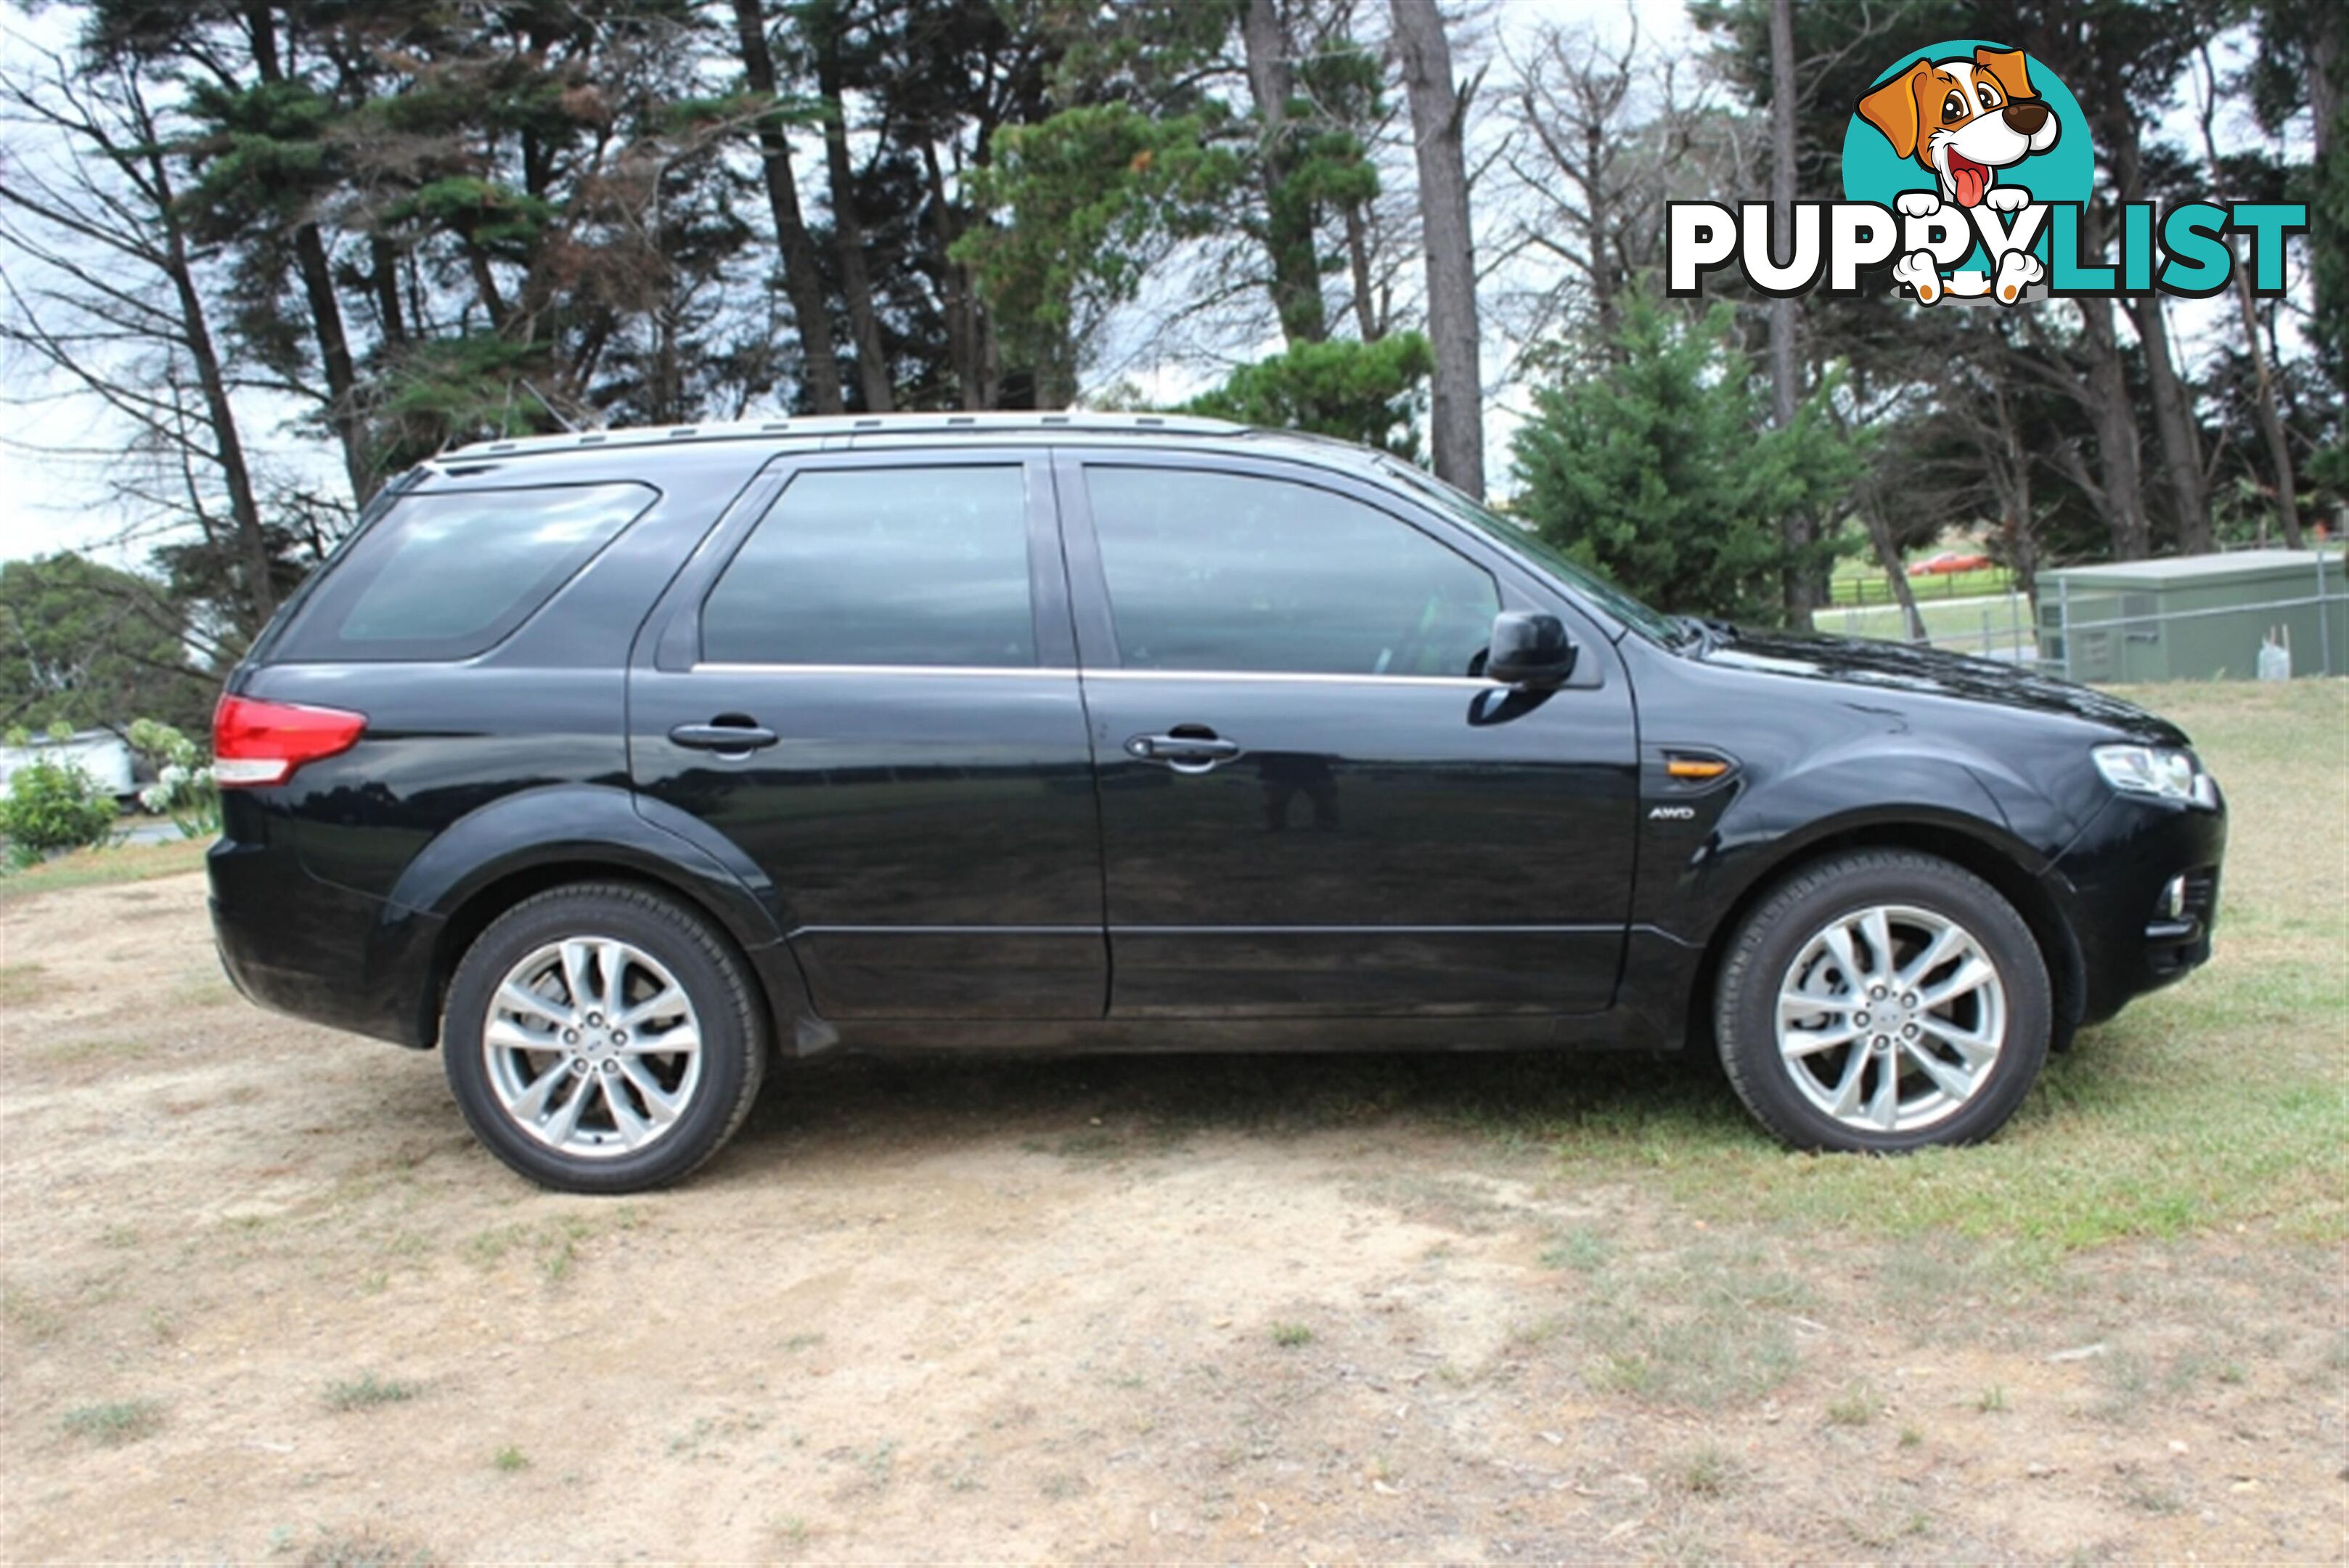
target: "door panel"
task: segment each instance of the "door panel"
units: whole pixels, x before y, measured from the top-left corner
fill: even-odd
[[[817,1010],[839,1018],[1091,1018],[1102,1015],[1107,986],[1096,805],[1082,698],[1076,678],[1048,467],[1037,456],[975,454],[967,461],[843,454],[802,460],[749,541],[712,538],[714,564],[676,588],[661,612],[696,618],[695,636],[655,631],[659,655],[634,670],[630,695],[631,762],[638,789],[703,819],[736,842],[775,882]],[[737,747],[725,743],[729,727],[766,731]]]
[[[1630,901],[1638,763],[1630,691],[1610,645],[1575,617],[1583,663],[1570,687],[1540,697],[1516,693],[1471,676],[1483,639],[1465,629],[1500,607],[1549,608],[1491,575],[1495,562],[1373,489],[1315,473],[1309,483],[1266,468],[1253,495],[1227,461],[1195,483],[1182,464],[1100,462],[1061,469],[1102,814],[1113,1016],[1459,1015],[1599,1012],[1612,1003]]]
[[[781,890],[817,1009],[830,1017],[1099,1017],[1106,984],[1096,816],[1081,703],[1071,672],[945,673],[879,669],[836,670],[705,666],[687,673],[639,672],[631,704],[637,787],[704,820],[738,843]],[[739,757],[678,746],[667,731],[724,713],[751,716],[778,733],[778,743]]]
[[[1101,786],[1115,1016],[1599,1011],[1612,1000],[1628,909],[1635,779],[1622,685],[1560,692],[1502,718],[1509,699],[1481,682],[1131,678],[1102,670],[1086,676]],[[1191,774],[1129,754],[1126,741],[1197,723],[1241,747],[1238,757]]]

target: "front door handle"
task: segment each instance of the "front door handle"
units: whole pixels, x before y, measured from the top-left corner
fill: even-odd
[[[667,733],[671,742],[682,747],[740,755],[778,743],[780,737],[774,731],[728,714],[709,723],[686,723],[676,726]]]
[[[1243,754],[1239,743],[1208,734],[1203,735],[1164,734],[1134,736],[1125,743],[1125,751],[1136,759],[1164,763],[1178,772],[1203,773]]]

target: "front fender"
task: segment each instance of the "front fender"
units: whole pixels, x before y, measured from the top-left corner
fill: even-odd
[[[1718,788],[1692,819],[1664,832],[1653,818],[1642,824],[1649,834],[1640,920],[1698,948],[1707,943],[1720,921],[1762,880],[1820,844],[1852,836],[1920,829],[1957,835],[1992,850],[2034,878],[2044,870],[2051,855],[2017,834],[2001,801],[1962,759],[1919,752],[1889,752],[1876,746],[1824,751],[1781,773],[1733,776]]]

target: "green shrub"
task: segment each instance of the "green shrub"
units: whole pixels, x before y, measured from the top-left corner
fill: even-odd
[[[15,771],[5,798],[0,798],[0,832],[8,839],[13,858],[26,864],[56,851],[98,844],[107,839],[118,818],[114,802],[76,762],[59,755],[42,755]]]
[[[157,765],[157,782],[140,792],[140,805],[150,813],[169,815],[184,838],[211,837],[220,830],[220,801],[213,773],[200,746],[174,727],[143,717],[131,724],[127,737],[133,749]]]

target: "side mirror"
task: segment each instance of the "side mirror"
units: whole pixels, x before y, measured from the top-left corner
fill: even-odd
[[[1484,672],[1488,679],[1525,690],[1548,690],[1563,684],[1572,674],[1578,652],[1558,617],[1547,613],[1505,611],[1495,617]]]

